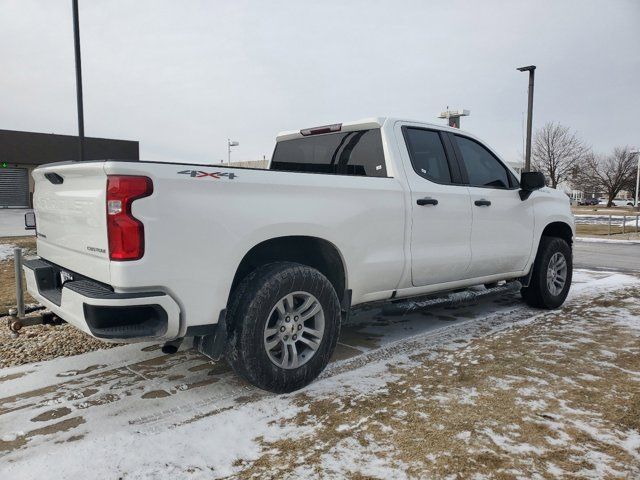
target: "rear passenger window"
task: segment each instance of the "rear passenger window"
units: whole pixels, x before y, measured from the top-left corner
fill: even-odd
[[[377,177],[386,177],[387,174],[380,130],[376,129],[316,135],[282,141],[277,143],[273,156],[270,169],[280,171],[304,172]]]
[[[405,128],[405,138],[413,167],[417,174],[432,181],[440,183],[451,183],[451,173],[443,145],[439,133],[435,131],[427,130],[416,128]]]
[[[469,184],[472,186],[496,188],[509,188],[510,184],[508,172],[505,166],[490,152],[484,147],[477,142],[468,138],[456,135],[455,137],[462,156],[462,160],[467,172],[469,180]]]

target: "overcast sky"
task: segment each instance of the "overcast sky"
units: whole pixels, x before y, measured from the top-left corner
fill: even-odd
[[[471,109],[471,116],[462,120],[463,128],[483,138],[508,160],[518,159],[522,153],[523,117],[526,110],[527,74],[515,71],[518,66],[536,64],[534,128],[556,120],[576,130],[596,151],[605,152],[618,145],[640,144],[640,1],[461,1],[453,0],[275,1],[79,0],[85,101],[85,127],[87,136],[140,140],[141,158],[216,163],[226,157],[227,136],[240,142],[232,157],[237,161],[270,157],[276,132],[373,116],[397,116],[442,123],[435,116],[446,107]],[[0,128],[68,134],[77,134],[71,0],[0,0]]]

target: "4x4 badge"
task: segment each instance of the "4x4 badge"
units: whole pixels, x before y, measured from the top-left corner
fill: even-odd
[[[237,177],[236,173],[220,172],[208,172],[193,170],[184,170],[177,173],[191,176],[193,178],[199,178],[210,177],[215,179],[219,179],[222,177],[226,177],[231,180]]]

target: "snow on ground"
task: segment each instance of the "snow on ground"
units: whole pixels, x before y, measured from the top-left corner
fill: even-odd
[[[640,240],[613,239],[606,238],[584,237],[574,237],[574,240],[579,242],[594,243],[602,243],[623,244],[640,244]]]
[[[0,261],[2,261],[10,258],[13,257],[15,245],[9,244],[0,244]]]
[[[428,470],[440,478],[459,469],[464,477],[495,471],[505,475],[531,477],[541,465],[548,476],[569,472],[578,476],[616,475],[640,464],[637,430],[612,426],[607,416],[590,410],[583,400],[584,394],[597,401],[593,407],[626,399],[640,380],[640,366],[632,363],[639,353],[638,337],[619,333],[636,327],[640,313],[628,290],[640,291],[640,279],[631,275],[577,270],[567,307],[555,312],[539,312],[523,306],[515,296],[490,299],[476,304],[414,313],[400,317],[384,317],[378,309],[358,312],[343,330],[334,360],[318,381],[298,393],[277,396],[257,390],[237,378],[223,363],[212,363],[189,349],[167,357],[151,344],[133,345],[0,370],[0,471],[8,478],[75,478],[89,474],[98,478],[149,478],[156,477],[203,478],[236,477],[343,478],[357,474],[379,478],[405,478]],[[585,472],[572,471],[575,462],[566,456],[575,457]],[[600,383],[614,380],[603,390]]]
[[[609,215],[592,215],[580,214],[574,216],[576,224],[609,224]],[[635,227],[637,215],[628,215],[618,214],[616,215],[611,215],[611,224],[617,226],[622,226],[624,222],[627,227]]]

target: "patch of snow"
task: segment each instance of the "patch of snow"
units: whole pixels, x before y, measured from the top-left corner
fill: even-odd
[[[3,261],[13,257],[14,253],[13,254],[14,249],[16,246],[12,244],[0,244],[0,261]]]
[[[495,445],[510,454],[528,454],[532,453],[538,455],[545,453],[545,449],[531,445],[527,443],[517,443],[506,436],[495,432],[489,428],[485,428],[482,432],[490,438]]]
[[[573,238],[575,241],[587,243],[601,243],[624,244],[640,244],[640,241],[636,240],[617,239],[594,238],[590,237],[580,237],[578,236]]]
[[[602,377],[592,375],[590,374],[582,373],[578,375],[578,377],[579,379],[589,381],[596,381],[600,379]]]
[[[624,314],[615,315],[613,318],[616,324],[620,325],[636,332],[640,333],[640,316],[633,315],[629,312],[625,312]],[[612,358],[617,355],[613,354],[611,355],[606,355]],[[606,351],[601,350],[601,354]],[[613,352],[607,352],[611,354]]]

